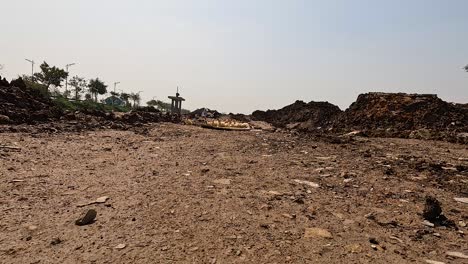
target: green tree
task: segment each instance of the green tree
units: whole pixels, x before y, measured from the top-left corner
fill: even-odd
[[[77,101],[79,100],[81,96],[80,95],[85,89],[87,86],[87,82],[84,77],[75,76],[70,80],[69,85],[74,88],[73,89],[75,94],[75,100]]]
[[[102,95],[107,93],[107,85],[102,81],[98,78],[94,79],[90,79],[88,86],[89,90],[89,91],[94,97],[95,102],[97,102],[97,98],[98,94]]]
[[[91,101],[92,99],[92,95],[90,93],[86,93],[85,96],[85,100],[87,101]]]
[[[133,106],[135,109],[138,105],[139,106],[141,99],[139,93],[131,93],[130,96],[130,98],[133,102]]]
[[[51,85],[52,85],[56,87],[60,87],[62,86],[62,82],[67,78],[68,74],[69,73],[64,70],[56,67],[55,66],[51,67],[44,61],[40,66],[41,72],[35,73],[34,76],[34,80],[47,87],[48,91]]]
[[[126,106],[130,106],[129,100],[130,98],[130,94],[122,92],[120,95],[120,97],[124,102],[125,100]]]
[[[158,105],[156,100],[152,99],[154,100],[147,101],[149,102],[145,103],[149,106],[157,107],[157,105]]]
[[[22,78],[27,88],[36,90],[40,91],[40,93],[46,97],[50,97],[49,92],[47,86],[44,85],[37,82],[36,81],[34,77],[27,75],[23,75],[19,78]]]

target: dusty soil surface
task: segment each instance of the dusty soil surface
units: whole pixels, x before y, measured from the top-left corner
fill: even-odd
[[[51,134],[41,133],[0,133],[0,144],[11,148],[0,147],[0,263],[423,263],[427,260],[442,261],[446,263],[466,263],[466,259],[448,257],[446,251],[468,252],[467,238],[468,204],[456,202],[453,197],[468,197],[468,146],[441,142],[400,139],[358,138],[337,144],[287,133],[214,131],[197,127],[162,123],[139,132],[110,130]],[[444,215],[455,223],[456,227],[424,226],[422,214],[427,194],[440,201]],[[90,209],[97,210],[96,222],[79,227],[74,222]],[[81,206],[103,196],[110,197],[105,203]]]

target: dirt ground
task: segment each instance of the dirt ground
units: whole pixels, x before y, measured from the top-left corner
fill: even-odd
[[[332,141],[280,132],[249,131],[241,132],[209,130],[197,127],[163,123],[155,124],[140,132],[109,130],[58,134],[0,133],[0,145],[15,146],[19,149],[0,148],[0,263],[424,263],[429,260],[451,263],[466,263],[467,259],[447,257],[448,250],[468,254],[467,231],[468,205],[455,201],[453,197],[468,197],[468,146],[441,142],[398,139],[358,138],[336,144]],[[456,223],[456,228],[425,226],[422,215],[426,195],[432,195],[441,202],[444,215]],[[85,226],[75,225],[75,221],[89,209],[97,210],[96,222]],[[105,203],[81,206],[103,196],[110,197]]]

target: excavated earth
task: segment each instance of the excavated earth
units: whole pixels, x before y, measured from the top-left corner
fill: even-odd
[[[468,255],[467,237],[468,205],[453,199],[468,197],[468,150],[466,145],[434,141],[350,137],[345,140],[333,140],[285,132],[245,131],[221,131],[168,123],[145,125],[138,131],[106,130],[73,132],[0,132],[0,263],[424,263],[429,260],[447,263],[466,263],[466,259],[449,256],[447,251]],[[431,227],[423,218],[426,196],[435,197],[440,203],[443,214],[455,225]],[[90,209],[97,210],[95,222],[79,227],[74,222]],[[92,204],[98,197],[101,202]]]

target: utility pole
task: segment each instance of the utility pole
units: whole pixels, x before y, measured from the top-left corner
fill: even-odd
[[[66,72],[68,73],[68,69],[69,67],[74,65],[77,63],[69,63],[71,64],[66,64]],[[65,91],[67,94],[68,88],[68,74],[67,75],[66,80],[66,84]]]
[[[32,70],[31,77],[33,77],[34,71],[34,64],[35,64],[34,60],[24,59],[29,62],[30,62],[32,66]]]
[[[120,82],[114,82],[114,94],[116,92],[116,88],[117,84],[120,84]]]

